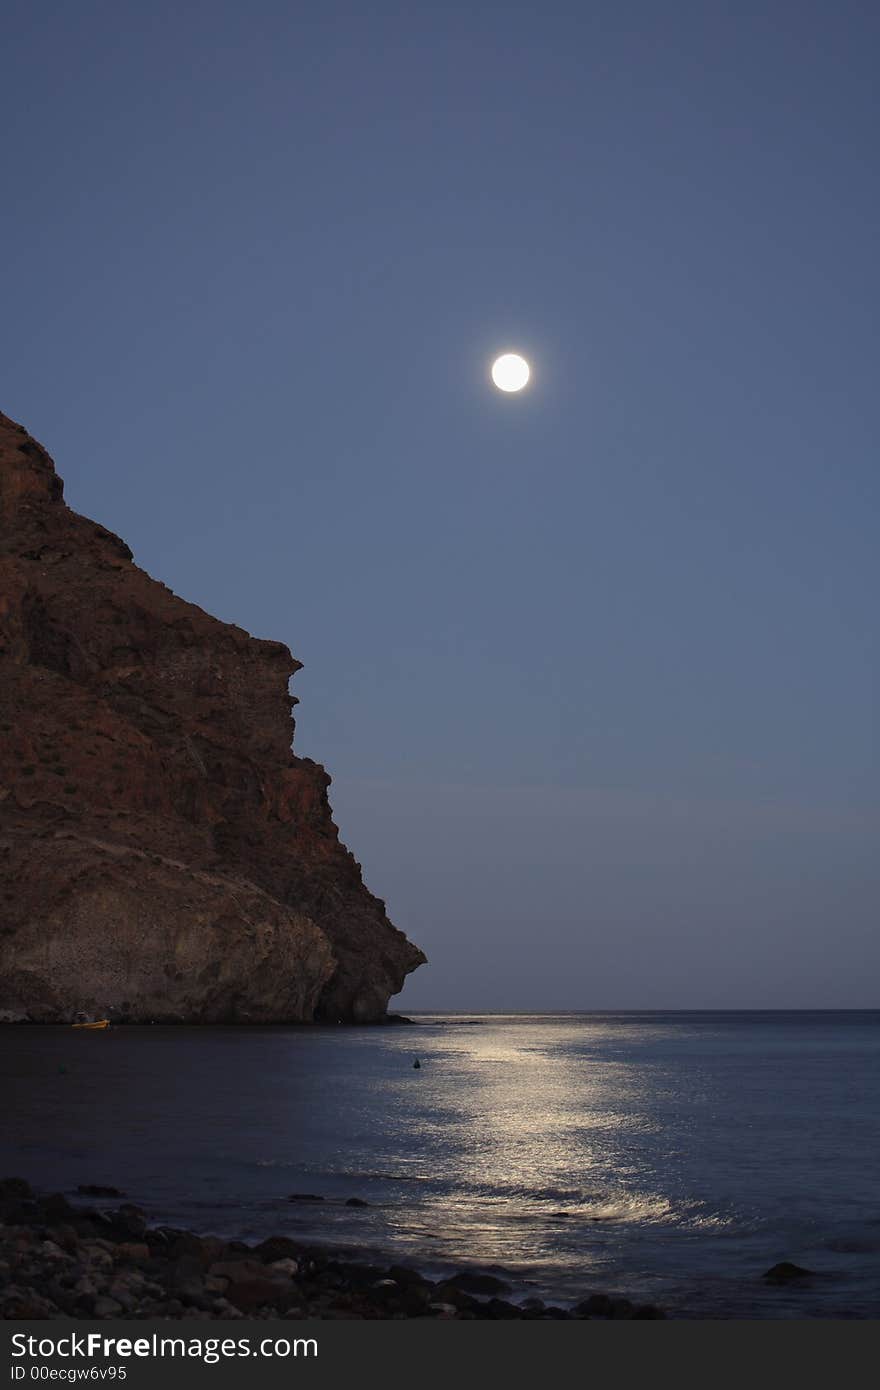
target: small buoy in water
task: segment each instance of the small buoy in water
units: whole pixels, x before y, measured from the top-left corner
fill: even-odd
[[[421,1064],[418,1058],[416,1058],[413,1064],[414,1069],[421,1069]]]

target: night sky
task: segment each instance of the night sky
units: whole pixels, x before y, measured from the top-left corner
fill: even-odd
[[[397,1002],[402,1008],[837,1007],[876,1005],[880,953],[877,719],[878,170],[880,7],[846,0],[499,3],[64,2],[3,5],[0,408],[28,426],[56,457],[70,504],[124,536],[141,566],[217,616],[288,644],[301,661],[296,750],[328,764],[336,818],[371,887],[430,959]],[[510,348],[529,358],[534,377],[522,395],[501,395],[487,379],[492,355]]]

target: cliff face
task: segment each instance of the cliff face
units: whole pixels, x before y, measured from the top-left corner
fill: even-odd
[[[339,840],[327,799],[328,776],[318,764],[294,755],[289,677],[300,667],[285,647],[214,619],[138,569],[124,541],[69,509],[49,455],[19,426],[0,414],[0,1019],[68,1020],[78,1011],[129,1020],[245,1021],[376,1020],[424,955],[388,921],[383,904],[363,886],[359,866]]]

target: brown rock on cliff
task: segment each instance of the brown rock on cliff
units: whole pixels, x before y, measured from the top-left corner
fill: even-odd
[[[293,755],[290,677],[300,666],[281,643],[259,640],[180,599],[133,564],[130,549],[111,532],[68,509],[52,460],[24,429],[0,414],[0,1019],[68,1020],[78,1011],[130,1020],[243,1021],[377,1020],[424,955],[389,922],[382,903],[364,888],[358,865],[339,840],[326,795],[330,779],[319,765]]]

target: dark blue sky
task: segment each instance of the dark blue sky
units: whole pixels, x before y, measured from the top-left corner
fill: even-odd
[[[122,3],[16,1],[3,7],[2,404],[55,454],[72,505],[122,533],[145,568],[222,618],[288,643],[302,661],[297,750],[327,763],[340,827],[393,916],[432,957],[400,999],[411,1007],[876,1006],[878,965],[877,569],[878,171],[880,8],[864,3],[603,0],[599,3]],[[491,354],[512,346],[531,359],[534,383],[520,396],[501,396],[486,383]]]

